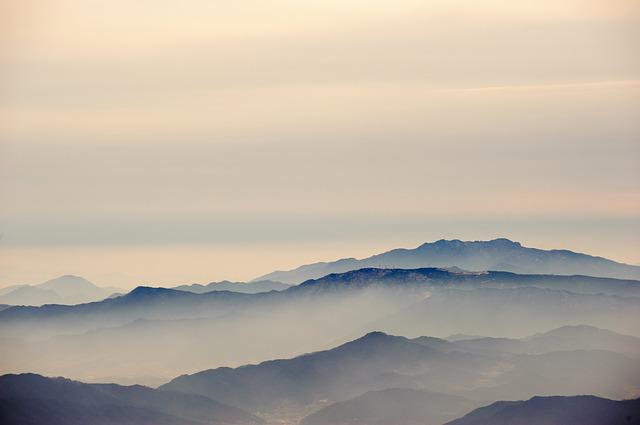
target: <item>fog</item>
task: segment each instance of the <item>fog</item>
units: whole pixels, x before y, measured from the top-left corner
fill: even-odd
[[[140,288],[113,300],[71,307],[20,308],[0,313],[0,330],[2,338],[2,372],[30,371],[48,375],[55,374],[91,382],[143,383],[155,386],[179,375],[222,366],[234,367],[276,358],[286,358],[335,346],[373,331],[383,331],[396,335],[445,337],[454,333],[498,337],[523,337],[567,325],[591,325],[628,334],[638,334],[636,323],[640,318],[640,303],[635,295],[605,295],[596,288],[589,293],[524,286],[516,282],[510,287],[493,288],[488,286],[473,289],[473,283],[441,288],[437,283],[421,285],[399,281],[394,284],[346,290],[330,289],[320,286],[257,294],[218,292],[196,294],[164,289]],[[573,285],[580,289],[580,281]],[[635,293],[635,287],[626,290]]]
[[[69,306],[13,307],[0,311],[0,373],[35,373],[47,376],[63,376],[88,383],[144,384],[158,389],[80,384],[99,407],[104,397],[117,397],[126,418],[136,417],[127,409],[150,408],[157,415],[210,415],[214,412],[238,415],[239,424],[264,420],[268,423],[343,424],[351,418],[364,424],[386,423],[391,413],[395,423],[412,425],[419,416],[423,423],[441,424],[498,400],[524,400],[535,396],[589,394],[616,400],[634,397],[640,387],[640,336],[636,325],[640,320],[640,299],[637,281],[577,276],[522,275],[500,272],[466,272],[433,268],[409,269],[365,269],[333,274],[279,291],[252,293],[217,291],[198,293],[165,288],[139,287],[126,294],[98,302]],[[15,397],[22,383],[50,398],[51,386],[61,386],[60,394],[74,394],[68,382],[29,375],[6,375],[1,380],[17,380],[10,393]],[[84,402],[62,396],[56,403],[68,404],[68,412],[82,412]],[[159,400],[174,391],[176,403],[195,403],[184,412],[179,405],[169,407]],[[110,415],[99,410],[87,414],[93,421]],[[51,400],[38,404],[44,409]],[[198,403],[188,397],[202,397]]]

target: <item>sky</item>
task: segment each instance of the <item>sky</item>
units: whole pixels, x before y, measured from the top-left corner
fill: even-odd
[[[128,287],[245,279],[310,262],[365,256],[396,247],[411,247],[441,238],[471,240],[507,237],[528,246],[570,249],[640,265],[640,3],[624,0],[511,1],[249,0],[224,1],[184,0],[4,0],[0,5],[0,286],[40,282],[62,274],[79,274],[101,285]]]

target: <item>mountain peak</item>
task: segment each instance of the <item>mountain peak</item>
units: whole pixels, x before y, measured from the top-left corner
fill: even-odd
[[[465,244],[463,241],[456,239],[449,240],[445,239],[440,239],[434,242],[425,242],[415,249],[423,249],[431,247],[454,247],[461,246]]]
[[[379,331],[372,331],[357,339],[347,342],[339,347],[337,349],[354,350],[357,352],[371,350],[381,346],[388,347],[395,344],[409,343],[410,341],[406,337],[392,335]]]
[[[522,248],[521,243],[505,238],[496,238],[496,239],[485,241],[480,240],[472,241],[464,241],[457,239],[453,239],[449,240],[445,239],[441,239],[434,242],[426,242],[416,248],[417,250],[429,248],[433,247],[440,248],[446,247],[451,248],[461,248],[473,246],[483,247],[484,246],[502,247],[509,248]]]
[[[70,274],[66,274],[68,275],[63,275],[56,279],[74,279],[85,280],[85,279],[79,276]]]
[[[86,279],[79,276],[71,275],[65,275],[49,280],[36,286],[49,289],[65,288],[73,287],[80,288],[96,288],[96,285]]]
[[[393,337],[392,336],[381,331],[373,331],[364,335],[363,337],[359,338],[360,340],[369,339],[377,339],[389,337]]]
[[[522,248],[522,247],[521,243],[505,238],[496,238],[498,239],[494,239],[487,242],[485,243],[490,244],[496,246],[508,247],[517,248]]]
[[[171,289],[166,288],[162,288],[143,286],[138,286],[128,293],[127,296],[134,297],[141,297],[172,292],[178,292],[180,291],[175,291]]]

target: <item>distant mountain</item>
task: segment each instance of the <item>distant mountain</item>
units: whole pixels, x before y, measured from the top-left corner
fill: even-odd
[[[542,353],[550,351],[563,350],[574,350],[578,349],[587,350],[608,350],[632,356],[640,357],[640,338],[632,336],[624,335],[605,329],[601,329],[591,326],[577,325],[575,326],[566,326],[541,334],[535,335],[524,340],[529,353]]]
[[[77,304],[101,300],[106,298],[119,289],[115,288],[101,288],[81,277],[69,275],[65,275],[45,282],[37,285],[18,285],[6,288],[0,293],[0,303],[15,305],[38,306],[46,304]]]
[[[496,338],[482,337],[472,337],[454,341],[456,347],[467,350],[471,350],[480,352],[485,351],[535,354],[563,350],[608,350],[634,357],[640,357],[640,338],[621,334],[612,331],[584,325],[576,325],[574,326],[565,326],[545,333],[539,334],[523,339]]]
[[[73,425],[77,424],[106,425],[257,425],[264,423],[261,419],[240,410],[204,397],[155,390],[147,387],[135,386],[126,387],[113,384],[86,384],[62,378],[48,378],[33,374],[0,376],[0,422],[4,425]]]
[[[390,424],[399,425],[440,425],[447,421],[461,416],[478,406],[478,402],[455,396],[406,388],[394,388],[378,391],[371,391],[350,400],[335,403],[320,410],[308,416],[301,421],[300,425],[386,425]]]
[[[88,314],[93,315],[101,315],[120,314],[131,309],[133,319],[153,316],[157,308],[172,307],[174,311],[185,307],[185,313],[189,313],[189,309],[195,304],[205,303],[210,299],[218,297],[228,299],[248,296],[244,294],[221,293],[213,294],[196,294],[184,291],[179,291],[174,289],[139,286],[127,293],[116,297],[109,297],[99,301],[75,305],[47,305],[39,307],[14,307],[5,312],[6,318],[26,318],[75,316]]]
[[[249,294],[276,291],[281,291],[289,288],[291,285],[268,280],[263,281],[243,282],[233,282],[227,281],[217,282],[213,282],[206,285],[197,284],[187,285],[181,285],[173,288],[173,289],[201,294],[213,291],[227,291],[243,293],[251,293]]]
[[[640,425],[640,399],[617,401],[591,396],[557,397],[534,397],[526,401],[499,402],[477,409],[461,418],[450,422],[445,425],[606,425]]]
[[[433,268],[411,270],[403,269],[365,269],[330,275],[279,291],[251,294],[226,291],[210,291],[200,294],[176,289],[145,287],[138,287],[127,294],[97,302],[69,306],[49,305],[38,307],[13,307],[0,312],[0,326],[6,321],[46,319],[49,323],[56,319],[81,317],[85,320],[109,317],[115,323],[124,323],[135,319],[214,317],[237,308],[260,304],[265,301],[292,302],[305,297],[329,295],[339,295],[343,293],[371,289],[382,289],[396,291],[408,289],[407,297],[414,297],[416,302],[423,299],[424,290],[440,291],[449,294],[451,289],[485,289],[487,294],[502,291],[507,295],[511,289],[531,290],[536,288],[554,290],[550,295],[560,299],[585,294],[606,294],[624,296],[626,300],[608,297],[603,298],[609,304],[617,302],[627,304],[640,303],[640,281],[611,279],[581,276],[519,275],[513,273],[501,272],[462,273]],[[558,291],[570,291],[570,295],[559,296]],[[489,288],[497,290],[488,293]],[[467,295],[467,291],[459,294]]]
[[[95,302],[73,305],[45,305],[40,307],[18,306],[0,311],[0,328],[2,323],[20,323],[24,325],[35,322],[47,322],[50,327],[59,324],[72,328],[71,324],[76,324],[83,328],[89,328],[97,322],[102,326],[124,324],[137,319],[160,319],[203,317],[214,317],[229,311],[241,304],[249,304],[269,294],[245,294],[222,291],[215,291],[203,294],[197,294],[171,289],[146,287],[140,286],[124,295]]]
[[[102,288],[97,286],[88,280],[78,276],[66,275],[45,282],[37,285],[37,287],[54,291],[62,297],[66,299],[93,299],[102,297],[106,294],[108,295],[118,288]]]
[[[46,289],[36,286],[25,285],[14,289],[0,297],[0,302],[11,305],[19,305],[40,306],[46,304],[60,304],[64,301],[61,295],[50,289]]]
[[[640,281],[575,275],[570,276],[533,274],[525,275],[508,272],[458,272],[439,268],[395,269],[366,268],[340,273],[335,273],[316,279],[311,279],[291,288],[289,292],[301,291],[310,292],[331,292],[384,286],[388,287],[409,288],[418,286],[440,288],[463,288],[467,289],[486,288],[504,289],[513,288],[534,287],[544,289],[561,290],[585,294],[603,294],[640,297]]]
[[[359,260],[354,258],[347,258],[331,262],[322,262],[305,265],[289,271],[277,271],[260,277],[255,280],[273,280],[290,284],[297,284],[310,279],[316,279],[332,273],[340,273],[365,268],[414,268],[436,267],[440,268],[455,267],[472,271],[505,271],[523,274],[583,275],[624,279],[640,279],[640,266],[629,265],[615,262],[607,259],[574,252],[567,250],[546,250],[524,247],[519,243],[504,239],[497,239],[489,241],[440,240],[432,243],[426,243],[414,249],[396,249]]]
[[[541,354],[556,351],[595,350],[606,350],[626,355],[630,357],[640,358],[640,338],[621,334],[608,330],[586,325],[562,326],[547,332],[520,339],[512,338],[474,337],[446,338],[452,349],[481,353],[492,352],[523,354]]]

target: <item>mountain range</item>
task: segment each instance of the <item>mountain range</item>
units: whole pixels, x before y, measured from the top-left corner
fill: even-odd
[[[640,281],[631,279],[637,268],[569,251],[538,251],[504,239],[484,242],[440,241],[411,250],[396,250],[366,259],[308,265],[281,276],[288,284],[266,279],[247,283],[226,281],[164,288],[140,286],[123,295],[100,288],[79,277],[65,276],[39,285],[4,288],[0,296],[0,359],[0,392],[0,423],[68,425],[92,424],[193,425],[215,424],[324,425],[441,425],[449,420],[456,424],[548,424],[617,420],[634,421],[637,403],[614,401],[638,396],[640,386]],[[63,375],[79,381],[43,377]],[[9,306],[10,302],[45,305]],[[586,418],[579,411],[592,412]]]
[[[11,305],[40,306],[46,304],[63,304],[70,305],[102,300],[117,292],[122,290],[118,288],[107,288],[99,287],[87,280],[81,277],[70,275],[66,275],[35,285],[16,285],[3,288],[0,291],[0,303]]]
[[[291,288],[289,292],[303,291],[307,293],[317,291],[324,292],[349,290],[384,286],[409,287],[422,287],[472,289],[482,288],[509,289],[532,287],[543,289],[560,290],[583,294],[601,294],[640,297],[640,281],[575,275],[570,276],[560,275],[530,274],[526,275],[507,272],[492,271],[480,272],[467,272],[454,269],[430,268],[409,269],[377,268],[364,268],[347,272],[330,274],[317,279],[311,279]]]
[[[257,278],[256,280],[273,280],[290,284],[298,284],[310,279],[316,279],[334,273],[340,273],[365,268],[401,268],[410,269],[430,267],[442,268],[455,267],[471,271],[504,271],[525,274],[581,275],[640,280],[640,266],[628,265],[603,258],[565,250],[547,250],[525,247],[519,243],[503,238],[487,241],[438,240],[432,243],[425,243],[413,249],[395,249],[362,259],[346,258],[331,262],[320,262],[301,266],[290,271],[276,271]]]
[[[204,397],[156,390],[141,386],[122,386],[111,384],[87,384],[62,378],[48,378],[34,374],[11,375],[0,376],[0,422],[4,425],[78,425],[82,424],[101,425],[106,424],[133,425],[259,425],[263,423],[261,419],[235,408]]]
[[[334,348],[283,360],[275,360],[234,368],[224,367],[181,376],[164,385],[159,389],[202,395],[265,417],[282,417],[284,411],[289,412],[291,421],[310,415],[302,424],[340,424],[356,410],[362,410],[362,423],[384,423],[384,412],[398,411],[407,406],[407,421],[420,413],[419,406],[432,405],[430,416],[444,422],[482,404],[484,400],[503,400],[526,398],[536,395],[571,394],[586,392],[615,398],[624,397],[640,388],[640,352],[630,357],[611,351],[587,349],[586,333],[604,342],[607,338],[616,345],[629,337],[607,332],[604,339],[599,329],[575,327],[558,331],[569,335],[576,333],[574,341],[583,340],[574,346],[548,344],[543,354],[516,354],[502,350],[499,341],[492,351],[432,337],[409,338],[374,332]],[[386,391],[394,388],[411,389],[421,392]],[[381,409],[386,404],[382,399],[389,397],[389,408]],[[553,332],[535,338],[553,338]]]
[[[621,315],[628,316],[640,313],[640,281],[580,276],[519,275],[506,272],[457,272],[441,269],[425,268],[412,270],[402,269],[365,269],[330,275],[279,291],[252,294],[224,291],[211,291],[200,294],[175,289],[139,287],[124,295],[95,302],[76,305],[46,305],[39,307],[16,306],[0,311],[0,335],[9,336],[5,331],[17,326],[18,333],[48,331],[57,327],[65,333],[96,327],[119,326],[137,320],[164,320],[214,318],[225,317],[229,314],[258,309],[272,310],[306,302],[312,298],[317,301],[338,296],[343,302],[353,296],[363,299],[362,295],[367,293],[372,302],[381,297],[385,303],[399,302],[402,309],[372,312],[371,320],[385,320],[390,324],[412,322],[417,325],[443,321],[436,319],[450,317],[454,311],[456,323],[464,320],[481,324],[481,317],[500,319],[494,312],[499,311],[506,315],[527,317],[546,310],[548,315],[539,319],[549,322],[542,329],[571,322],[562,322],[571,318],[579,323],[591,323],[587,316],[602,319],[606,325]],[[458,331],[481,333],[483,329],[471,329],[462,325]],[[399,334],[425,333],[400,329]]]
[[[0,311],[0,355],[4,360],[0,372],[35,372],[46,375],[58,373],[75,379],[103,382],[158,384],[177,375],[220,366],[234,366],[324,349],[350,340],[373,330],[413,337],[428,335],[443,337],[456,333],[516,338],[567,325],[586,324],[633,335],[637,333],[636,324],[640,318],[639,281],[573,276],[520,275],[504,272],[483,272],[473,273],[439,269],[363,269],[312,280],[285,290],[253,294],[219,291],[198,294],[166,288],[139,287],[127,294],[97,302],[71,306],[13,307]],[[166,350],[167,341],[171,341],[172,349]]]
[[[200,395],[153,389],[139,385],[125,386],[110,384],[88,384],[63,378],[49,378],[34,374],[9,375],[0,376],[0,423],[8,425],[79,425],[88,423],[95,425],[263,425],[269,423],[293,424],[298,422],[279,413],[278,420],[266,420],[236,408]],[[502,425],[565,425],[640,424],[640,399],[614,400],[593,396],[536,396],[524,401],[499,401],[480,407],[486,403],[458,396],[410,388],[388,388],[366,392],[361,395],[317,409],[300,420],[300,425],[427,425]]]
[[[634,425],[640,424],[640,399],[616,401],[598,397],[581,395],[570,397],[534,397],[528,400],[508,402],[502,401],[477,409],[461,418],[447,423],[446,425],[603,425],[607,424]]]
[[[67,305],[73,305],[99,301],[109,298],[115,298],[124,294],[121,288],[105,287],[100,287],[81,277],[70,275],[66,275],[35,285],[14,285],[0,289],[0,305],[31,306],[41,306],[46,304]],[[206,285],[196,284],[177,286],[171,289],[199,294],[215,291],[226,291],[252,294],[273,291],[281,291],[290,287],[291,285],[273,281],[239,282],[224,281],[220,282],[212,282]]]
[[[510,338],[475,337],[476,338],[455,339],[455,345],[459,348],[476,352],[498,352],[538,354],[552,351],[565,350],[608,350],[634,357],[640,357],[640,338],[623,335],[605,329],[601,329],[591,326],[575,325],[573,326],[565,326],[543,333],[520,339]]]
[[[206,285],[196,284],[175,286],[173,289],[200,294],[215,291],[227,291],[243,293],[258,293],[274,291],[281,291],[289,288],[291,285],[269,280],[263,280],[265,281],[242,282],[234,282],[228,281],[216,282],[212,282]]]

